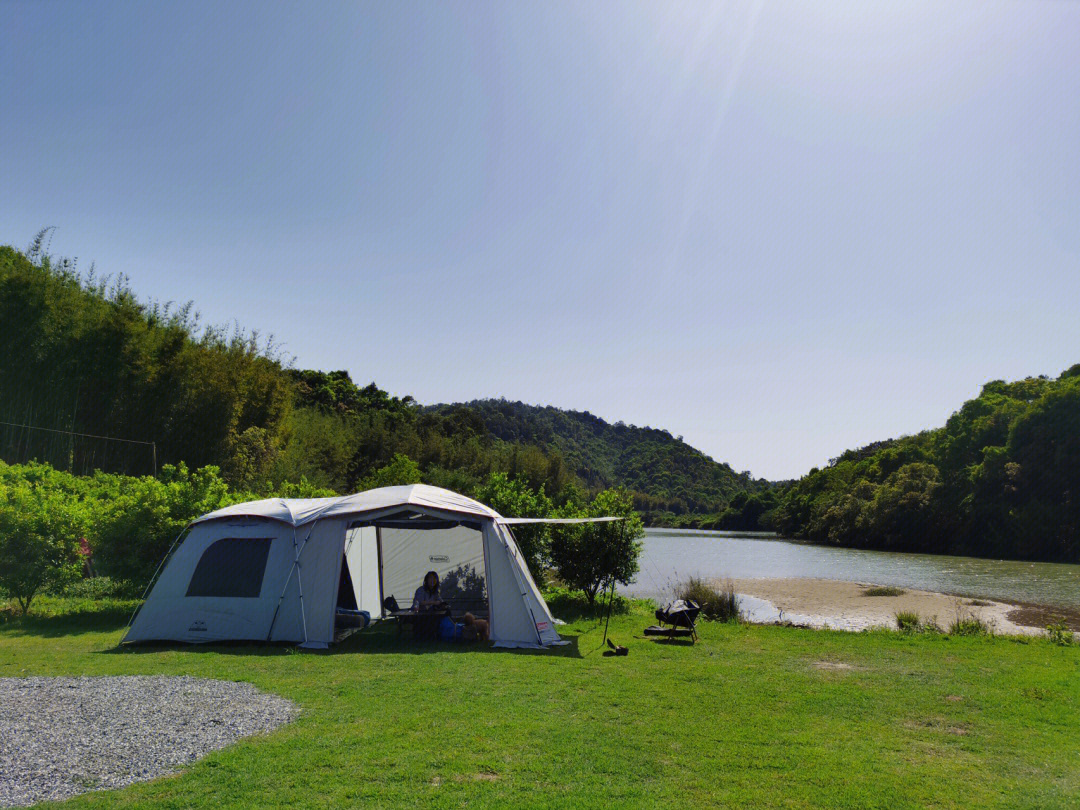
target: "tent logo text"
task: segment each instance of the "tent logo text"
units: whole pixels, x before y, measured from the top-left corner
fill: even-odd
[[[449,562],[449,556],[445,555],[429,555],[429,562]]]

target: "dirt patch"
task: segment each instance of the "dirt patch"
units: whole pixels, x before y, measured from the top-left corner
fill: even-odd
[[[479,781],[492,782],[497,781],[501,778],[499,774],[488,771],[483,771],[470,775],[459,775],[454,777],[456,781],[460,782],[471,781]]]
[[[1074,609],[1024,604],[1020,604],[1008,612],[1007,619],[1015,624],[1043,629],[1048,625],[1060,623],[1065,624],[1071,631],[1080,632],[1080,611]]]
[[[856,668],[848,663],[833,661],[820,660],[813,662],[812,666],[821,671],[850,671]]]
[[[920,731],[934,731],[941,732],[956,736],[965,736],[969,734],[970,730],[966,725],[960,724],[950,723],[944,718],[938,717],[904,721],[903,725],[909,729]]]
[[[958,695],[949,695],[945,697],[945,701],[954,702],[959,702],[963,700],[963,697]]]

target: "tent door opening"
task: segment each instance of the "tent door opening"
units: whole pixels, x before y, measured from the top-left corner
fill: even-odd
[[[373,616],[383,615],[382,604],[391,595],[401,608],[408,609],[427,572],[434,571],[439,577],[441,598],[450,605],[452,615],[460,617],[468,611],[481,618],[489,617],[488,585],[483,535],[479,522],[446,520],[412,512],[403,512],[366,522],[355,521],[346,532],[346,560],[354,586],[354,593],[359,609],[372,611]]]

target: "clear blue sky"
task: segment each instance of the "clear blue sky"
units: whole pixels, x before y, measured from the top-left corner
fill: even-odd
[[[847,448],[940,424],[987,379],[1058,373],[1080,357],[1080,2],[900,2],[406,3],[99,3],[2,0],[0,12],[0,241],[24,247],[42,226],[56,225],[52,253],[96,262],[98,273],[126,273],[143,297],[194,301],[205,319],[273,332],[302,367],[338,369],[427,403],[496,396],[590,411],[611,420],[663,427],[735,468],[773,479],[798,475]]]

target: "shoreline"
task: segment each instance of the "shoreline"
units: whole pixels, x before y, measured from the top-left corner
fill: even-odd
[[[1047,625],[1060,620],[1075,631],[1080,629],[1080,612],[1053,607],[906,588],[898,596],[866,596],[865,590],[877,584],[812,578],[743,578],[715,581],[719,586],[731,581],[752,623],[787,621],[812,627],[856,631],[878,627],[896,628],[895,615],[899,611],[914,612],[924,619],[935,619],[944,630],[959,615],[972,615],[984,621],[996,635],[1042,635]]]

